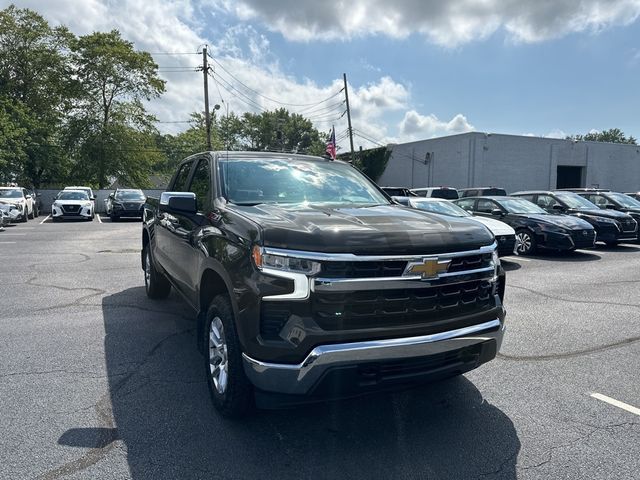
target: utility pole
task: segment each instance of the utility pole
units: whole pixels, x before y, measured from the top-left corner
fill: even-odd
[[[207,150],[212,150],[211,135],[211,125],[209,108],[208,85],[208,73],[207,52],[207,48],[208,47],[204,46],[202,51],[203,59],[203,65],[204,91],[205,113],[206,134],[207,140]]]
[[[350,140],[350,148],[351,154],[350,159],[353,163],[354,159],[354,153],[353,132],[351,122],[351,118],[349,102],[347,83],[346,73],[343,73],[344,89],[345,92],[346,108],[348,124],[348,129]]]

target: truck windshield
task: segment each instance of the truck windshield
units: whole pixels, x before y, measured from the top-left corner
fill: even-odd
[[[352,167],[345,163],[317,160],[294,160],[287,158],[231,158],[219,160],[220,177],[224,196],[229,202],[240,205],[252,205],[266,203],[289,204],[306,204],[372,205],[389,203],[369,180]]]

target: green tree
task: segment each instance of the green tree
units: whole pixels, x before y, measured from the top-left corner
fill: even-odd
[[[219,132],[222,138],[228,137],[234,139],[232,143],[242,149],[249,150],[293,151],[301,153],[323,154],[325,146],[325,137],[316,130],[311,121],[298,114],[292,114],[283,108],[272,111],[268,111],[258,114],[246,113],[234,124],[228,125],[231,129],[231,135],[224,131]]]
[[[160,152],[155,146],[156,130],[153,125],[155,118],[147,113],[142,101],[158,97],[164,92],[164,81],[158,77],[157,66],[149,53],[135,50],[132,43],[123,39],[117,30],[106,33],[98,32],[77,38],[72,44],[72,53],[75,66],[74,73],[81,87],[81,92],[68,129],[67,144],[78,156],[77,161],[95,184],[104,189],[112,176],[132,185],[144,186],[153,165],[159,161]]]
[[[37,187],[50,181],[67,168],[65,155],[59,145],[61,129],[66,115],[76,95],[75,84],[71,76],[69,45],[74,36],[64,27],[51,27],[42,16],[28,9],[18,9],[12,5],[0,12],[0,100],[5,101],[4,114],[5,136],[8,128],[7,122],[13,123],[11,130],[21,132],[23,146],[20,154],[14,156],[12,162],[4,165],[4,176],[10,176],[20,183]],[[8,113],[6,101],[10,103],[12,112]]]
[[[632,136],[627,137],[622,130],[615,128],[614,128],[600,132],[591,132],[584,135],[579,134],[567,137],[567,139],[578,141],[591,141],[613,143],[632,144],[637,146],[637,140]]]
[[[391,154],[391,151],[385,147],[380,147],[361,151],[361,152],[357,153],[353,165],[360,170],[372,180],[376,183],[384,172]],[[341,159],[348,160],[350,157],[350,153],[340,154]]]

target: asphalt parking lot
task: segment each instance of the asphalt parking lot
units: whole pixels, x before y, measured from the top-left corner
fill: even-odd
[[[195,349],[193,315],[174,293],[161,303],[146,299],[139,257],[141,227],[138,221],[114,223],[108,221],[54,223],[41,218],[0,231],[0,397],[2,401],[2,434],[0,438],[0,479],[104,478],[160,479],[177,478],[364,478],[511,478],[624,479],[639,478],[640,456],[640,245],[565,254],[554,254],[503,261],[508,273],[506,298],[508,331],[499,358],[464,376],[410,391],[280,411],[262,411],[241,422],[222,420],[211,407],[203,374],[203,361]]]

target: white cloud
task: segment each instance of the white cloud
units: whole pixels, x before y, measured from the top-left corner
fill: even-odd
[[[544,135],[545,138],[560,139],[565,139],[568,135],[566,132],[560,129],[555,129]]]
[[[24,0],[20,6],[34,9],[54,24],[65,24],[76,34],[118,29],[124,38],[133,41],[136,48],[154,53],[167,52],[196,52],[202,44],[209,43],[211,53],[218,63],[209,62],[218,75],[229,82],[233,87],[221,80],[217,83],[210,79],[209,94],[211,104],[222,103],[221,115],[226,111],[225,104],[234,112],[241,114],[246,111],[272,110],[281,106],[268,98],[295,105],[316,103],[341,90],[343,86],[342,77],[321,84],[310,79],[297,79],[283,72],[276,56],[271,53],[269,40],[249,25],[243,24],[228,26],[214,38],[209,38],[195,17],[198,7],[188,0],[171,1],[151,0],[140,2],[133,0],[112,0],[108,2],[93,0],[78,2],[71,0],[51,0],[45,3],[37,0]],[[410,98],[409,86],[404,85],[387,76],[365,85],[348,85],[354,127],[362,130],[375,141],[385,142],[394,140],[388,133],[388,113],[407,109]],[[165,95],[149,104],[149,110],[165,123],[188,120],[191,112],[203,110],[202,72],[174,72],[161,70],[160,75],[167,81]],[[347,123],[343,105],[326,108],[344,100],[342,93],[318,107],[285,106],[292,112],[298,112],[310,118],[319,130],[328,131],[335,123],[337,133],[346,131]],[[201,63],[201,55],[154,55],[159,67],[195,67]],[[185,128],[184,124],[162,123],[158,126],[164,132],[176,132]],[[355,144],[369,146],[373,144],[357,137]],[[342,145],[344,150],[349,140],[344,138]]]
[[[626,25],[635,21],[640,14],[640,0],[544,0],[534,1],[512,0],[407,0],[390,3],[384,0],[359,0],[328,2],[311,0],[209,0],[218,8],[231,13],[243,20],[259,20],[272,30],[280,32],[285,38],[298,41],[346,39],[371,35],[381,35],[397,38],[404,38],[413,33],[421,34],[434,43],[446,46],[454,46],[485,38],[503,28],[512,40],[523,42],[536,42],[558,37],[575,32],[597,32],[615,25]]]
[[[458,114],[448,121],[443,121],[439,119],[434,115],[422,115],[414,110],[411,110],[406,112],[399,126],[400,133],[402,140],[407,141],[417,140],[467,132],[474,131],[475,127],[471,124],[463,114]]]

